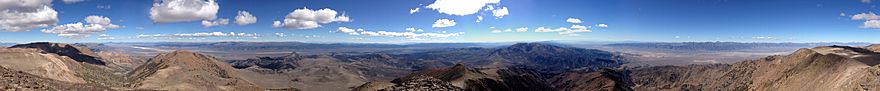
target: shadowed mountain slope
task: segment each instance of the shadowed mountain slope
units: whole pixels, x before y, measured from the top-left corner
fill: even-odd
[[[77,61],[82,62],[90,63],[91,64],[103,65],[107,64],[105,62],[101,60],[101,58],[97,56],[97,54],[86,48],[84,48],[67,44],[56,43],[42,42],[34,42],[36,43],[23,44],[15,45],[9,48],[31,48],[38,49],[42,52],[47,53],[53,53],[57,54],[61,56],[66,56]]]

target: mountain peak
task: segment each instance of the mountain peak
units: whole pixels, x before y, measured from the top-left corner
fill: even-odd
[[[202,54],[184,50],[179,50],[173,52],[160,54],[141,66],[131,72],[128,78],[133,82],[137,82],[132,86],[141,89],[174,90],[249,90],[262,89],[239,77],[230,65],[220,62],[216,58]],[[167,87],[178,87],[176,88],[165,88]]]
[[[92,64],[104,65],[106,64],[101,58],[97,56],[97,54],[93,52],[89,49],[77,46],[75,46],[67,44],[60,43],[40,42],[33,42],[35,43],[23,44],[15,45],[9,48],[30,48],[37,49],[43,52],[44,53],[54,53],[62,56],[66,56],[79,62],[84,62]]]

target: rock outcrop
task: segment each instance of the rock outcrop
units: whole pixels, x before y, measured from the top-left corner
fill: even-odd
[[[127,85],[138,89],[163,90],[207,90],[211,91],[224,90],[262,90],[262,88],[256,86],[252,83],[246,80],[241,79],[231,66],[219,61],[215,58],[210,56],[188,51],[176,51],[169,53],[164,53],[152,58],[146,63],[129,73],[128,80],[133,83]]]

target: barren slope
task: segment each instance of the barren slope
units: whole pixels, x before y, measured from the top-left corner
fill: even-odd
[[[262,89],[245,80],[241,79],[238,74],[234,71],[232,67],[224,63],[218,61],[213,57],[188,51],[173,51],[175,52],[161,54],[151,59],[143,65],[130,72],[128,77],[129,81],[134,83],[130,84],[129,86],[141,89],[166,90],[258,90]]]

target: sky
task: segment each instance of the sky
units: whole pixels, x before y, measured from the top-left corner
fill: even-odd
[[[873,14],[880,9],[876,6],[880,1],[864,0],[0,0],[0,32],[0,42],[12,42],[21,43],[42,41],[75,43],[88,42],[207,42],[230,41],[288,41],[334,43],[346,42],[365,43],[485,42],[510,42],[563,40],[568,41],[634,41],[657,42],[691,42],[714,41],[743,42],[867,42],[880,43],[880,15]]]

